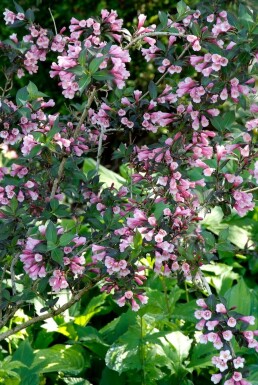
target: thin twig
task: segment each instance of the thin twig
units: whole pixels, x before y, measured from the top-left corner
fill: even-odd
[[[7,268],[7,265],[5,264],[2,269],[2,273],[0,281],[0,299],[2,302],[2,296],[3,282]],[[2,308],[0,308],[0,318],[2,321]]]
[[[101,130],[98,143],[97,159],[96,164],[96,171],[98,175],[100,163],[102,152],[103,136],[104,138],[105,132],[105,128],[103,127],[101,127]]]
[[[158,86],[164,78],[165,78],[168,73],[168,68],[163,74],[155,83],[156,86]],[[178,60],[179,60],[183,57],[185,53],[189,48],[191,44],[188,44],[181,53],[177,59]],[[149,94],[149,91],[148,91],[144,94],[143,94],[139,100],[141,101],[143,99]]]
[[[258,185],[257,187],[243,191],[241,192],[247,193],[251,193],[257,191],[258,191]]]
[[[16,255],[12,260],[10,268],[11,277],[12,291],[13,296],[16,295],[16,284],[15,286],[16,279],[15,275],[14,268],[18,260],[19,256],[20,255]]]
[[[54,180],[50,196],[50,200],[52,200],[53,199],[55,195],[59,184],[61,179],[62,179],[63,174],[65,166],[66,160],[67,160],[67,156],[64,156],[61,161],[60,165],[59,166],[57,177]]]
[[[74,136],[75,140],[80,134],[80,131],[81,127],[85,120],[87,116],[88,112],[89,109],[95,97],[96,93],[96,88],[94,88],[89,96],[88,101],[85,107],[80,119],[76,128],[74,132]]]
[[[52,12],[50,8],[47,9],[49,10],[54,26],[56,36],[58,34],[56,25],[55,20],[53,16]]]
[[[82,125],[87,117],[88,111],[94,99],[96,93],[96,89],[94,88],[89,96],[88,101],[85,107],[74,133],[73,137],[74,137],[75,140],[80,134],[80,130]],[[62,178],[66,162],[69,156],[65,155],[64,155],[59,166],[57,176],[54,181],[53,184],[50,196],[51,201],[54,197],[56,193],[59,183]]]
[[[208,283],[205,277],[200,269],[198,271],[200,279],[201,279],[202,284],[206,290],[209,296],[212,295],[212,292]]]
[[[69,308],[74,304],[79,301],[84,294],[91,288],[92,288],[93,284],[91,283],[90,285],[85,287],[82,289],[77,293],[66,303],[59,308],[55,310],[52,310],[47,313],[40,316],[37,316],[27,321],[22,324],[18,325],[11,329],[1,334],[0,335],[0,341],[1,341],[14,334],[36,323],[58,315],[62,313]]]
[[[145,38],[146,37],[165,36],[170,36],[185,37],[186,35],[180,33],[176,33],[168,32],[170,31],[164,32],[155,31],[153,32],[145,33],[140,35],[135,38],[129,43],[124,47],[124,49],[128,49],[129,48],[139,41]]]

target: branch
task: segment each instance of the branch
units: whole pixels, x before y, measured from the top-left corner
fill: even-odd
[[[16,289],[15,280],[16,282],[14,268],[19,258],[19,255],[16,255],[12,260],[10,268],[11,277],[12,291],[13,296],[16,295]]]
[[[139,41],[145,38],[146,37],[164,36],[172,36],[185,37],[186,35],[178,33],[167,32],[163,32],[155,31],[157,32],[153,31],[155,32],[151,32],[143,34],[140,35],[135,38],[129,43],[124,47],[124,49],[128,49],[129,48]]]
[[[0,341],[1,341],[14,334],[36,323],[58,315],[62,313],[69,308],[74,304],[79,301],[84,294],[93,286],[92,283],[90,285],[85,287],[82,289],[77,293],[66,303],[59,308],[55,310],[54,309],[45,314],[41,315],[42,316],[37,316],[27,321],[22,324],[18,325],[11,329],[1,334],[0,335]]]
[[[241,192],[247,193],[251,193],[257,191],[258,191],[258,185],[257,187],[243,191]]]
[[[212,292],[208,283],[201,270],[199,269],[198,268],[198,273],[201,280],[203,286],[206,290],[209,296],[212,295]]]
[[[102,148],[103,138],[105,134],[105,128],[103,127],[101,127],[101,130],[98,143],[97,162],[96,160],[96,171],[98,174],[100,163],[102,152]]]
[[[61,161],[61,162],[59,166],[57,177],[54,180],[50,196],[50,200],[52,200],[53,199],[55,195],[59,184],[61,179],[62,179],[63,174],[65,165],[67,158],[67,156],[64,156]]]
[[[56,36],[58,34],[56,25],[55,20],[53,16],[52,12],[50,8],[47,9],[49,10],[54,26]]]
[[[76,139],[80,134],[80,130],[82,125],[87,117],[88,111],[94,99],[96,91],[95,87],[89,96],[88,101],[85,107],[77,126],[74,132],[74,139]],[[59,183],[62,178],[65,166],[66,161],[69,157],[66,155],[64,155],[59,166],[58,172],[57,176],[54,181],[53,184],[50,196],[51,201],[54,197],[56,193]]]
[[[168,74],[168,70],[166,71],[165,71],[163,75],[155,82],[155,84],[157,87],[166,76]],[[178,60],[179,60],[183,57],[185,53],[189,48],[191,45],[192,44],[188,44],[181,53],[177,59]],[[146,97],[149,93],[149,91],[148,91],[144,94],[143,94],[139,100],[141,100]]]

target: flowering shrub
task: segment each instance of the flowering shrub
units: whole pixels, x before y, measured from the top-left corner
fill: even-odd
[[[7,26],[20,28],[0,45],[1,54],[9,60],[9,67],[5,71],[6,82],[1,94],[1,145],[3,157],[0,169],[0,220],[4,230],[1,236],[2,282],[1,327],[5,326],[18,309],[39,296],[44,302],[44,314],[2,333],[1,340],[33,323],[59,314],[74,304],[96,283],[103,293],[111,293],[119,308],[129,304],[134,312],[149,301],[145,286],[152,268],[157,275],[187,282],[198,292],[209,295],[206,299],[198,299],[197,303],[202,309],[195,312],[198,330],[205,330],[199,338],[201,343],[211,342],[221,354],[212,358],[212,362],[221,372],[212,374],[211,381],[216,384],[223,379],[226,385],[246,385],[244,364],[245,359],[235,354],[232,339],[241,345],[258,350],[257,331],[246,331],[245,325],[255,323],[253,315],[243,315],[228,307],[224,299],[216,299],[207,283],[202,267],[210,263],[216,264],[219,247],[211,233],[205,230],[202,222],[213,207],[220,207],[226,219],[232,212],[242,217],[254,209],[258,167],[256,143],[258,125],[255,80],[257,72],[257,28],[253,13],[246,7],[240,7],[239,19],[223,10],[191,10],[181,1],[177,6],[178,13],[172,16],[160,11],[158,24],[148,24],[143,13],[138,18],[138,26],[132,34],[125,28],[116,11],[101,10],[101,16],[78,20],[72,17],[69,28],[53,32],[45,29],[35,22],[32,10],[25,11],[16,3],[16,11],[5,10],[4,19]],[[101,155],[110,135],[119,132],[123,139],[112,157],[127,166],[126,178],[104,185],[100,178]],[[43,63],[54,60],[49,66],[49,77],[64,97],[67,108],[65,113],[55,110],[55,101],[39,90],[33,80]],[[148,90],[135,90],[130,75],[135,47],[139,48],[139,55],[156,69],[155,78],[149,83]],[[57,293],[65,289],[70,290],[71,298],[63,307],[56,308]],[[152,143],[142,145],[136,138],[143,133],[151,133]],[[27,84],[13,95],[13,83],[19,78]],[[94,170],[84,172],[91,156],[96,158]]]

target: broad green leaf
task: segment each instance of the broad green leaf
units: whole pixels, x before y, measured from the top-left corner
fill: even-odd
[[[217,354],[217,350],[213,348],[212,344],[210,342],[206,345],[200,344],[200,343],[196,345],[195,345],[192,351],[191,356],[190,363],[188,364],[188,368],[196,369],[199,368],[205,368],[213,366],[212,362],[211,361],[212,357]]]
[[[59,249],[60,248],[55,248],[55,249],[51,251],[51,256],[52,260],[56,262],[61,266],[65,265],[64,264],[63,258],[64,254],[63,250]]]
[[[16,94],[16,104],[19,106],[21,106],[25,104],[29,99],[29,94],[26,87],[22,87],[24,88],[19,89],[17,93]]]
[[[57,241],[57,231],[56,226],[52,223],[54,222],[49,221],[49,222],[46,229],[46,238],[48,242],[52,242],[54,245]]]
[[[103,308],[107,295],[106,293],[102,293],[96,297],[92,298],[83,313],[75,318],[74,323],[81,326],[86,326],[87,324],[93,316],[99,313]]]
[[[32,365],[34,358],[34,353],[28,340],[22,341],[18,348],[13,355],[12,361],[20,361],[20,362],[28,367],[29,367]]]
[[[89,70],[91,74],[95,74],[95,73],[98,69],[101,64],[102,64],[105,59],[105,56],[101,56],[103,57],[97,57],[93,59],[90,63],[89,68]]]
[[[168,205],[163,202],[160,202],[154,205],[154,210],[153,214],[157,220],[161,218],[163,214],[164,209],[169,207],[168,206]]]
[[[185,365],[185,361],[188,357],[191,348],[192,340],[179,331],[175,332],[169,333],[165,337],[161,337],[160,340],[162,344],[162,347],[167,357],[171,360],[171,364],[174,368],[175,372],[175,378],[182,380],[186,375],[189,370]]]
[[[59,245],[62,246],[66,246],[75,238],[75,234],[69,233],[64,233],[66,234],[62,234],[59,241]]]
[[[100,383],[100,385],[108,385],[112,384],[117,385],[125,385],[126,381],[126,378],[124,374],[120,375],[116,372],[112,370],[107,367],[106,366],[102,372]]]
[[[208,276],[206,273],[206,278],[209,283],[213,286],[214,286],[218,294],[223,295],[224,295],[227,290],[230,289],[234,281],[235,280],[239,279],[239,275],[233,271],[233,267],[225,264],[219,263],[214,264],[202,265],[201,270],[207,273],[211,273]]]
[[[92,78],[98,81],[105,81],[114,79],[114,76],[106,70],[101,70],[97,72],[95,72],[92,76]]]
[[[75,325],[75,329],[77,333],[79,341],[81,341],[83,346],[87,347],[90,350],[99,356],[103,358],[104,358],[109,347],[109,346],[103,339],[103,338],[99,332],[94,328],[90,326],[82,327],[78,325]]]
[[[75,375],[79,374],[83,370],[90,365],[89,358],[84,354],[84,350],[78,345],[63,345],[55,345],[48,349],[42,349],[35,352],[35,357],[33,365],[34,368],[41,373],[60,372],[69,373]]]
[[[149,83],[148,89],[150,96],[152,99],[156,99],[157,97],[157,87],[155,83],[151,80]]]
[[[122,335],[128,330],[129,326],[135,324],[137,316],[136,313],[131,310],[126,311],[128,312],[122,314],[121,316],[116,318],[109,323],[107,324],[99,331],[103,338],[106,343],[110,344],[114,343],[121,335]]]
[[[24,10],[23,9],[18,3],[13,0],[14,5],[17,12],[18,13],[23,13],[24,15]]]
[[[258,298],[255,292],[248,288],[243,278],[241,278],[239,282],[225,293],[225,297],[227,301],[228,307],[236,307],[236,311],[244,315],[257,315],[258,311]],[[256,321],[255,328],[258,328],[258,321],[256,316]]]
[[[250,240],[254,239],[255,240],[257,236],[258,224],[257,222],[248,218],[240,218],[236,216],[229,220],[225,223],[223,223],[223,217],[224,215],[220,207],[216,207],[211,210],[211,212],[205,216],[201,223],[205,227],[212,232],[217,235],[223,230],[228,229],[228,240],[243,250],[248,242],[249,244],[249,249],[253,249],[255,247],[251,244]]]
[[[141,358],[139,352],[139,347],[141,343],[141,330],[138,324],[130,327],[128,331],[115,343],[111,346],[107,352],[105,361],[107,366],[111,369],[116,371],[120,374],[123,372],[130,370],[139,370],[142,366],[141,362]]]
[[[178,2],[176,6],[178,14],[181,16],[182,15],[187,11],[187,6],[185,2],[181,0],[181,1]]]
[[[37,86],[32,82],[30,81],[27,87],[27,92],[28,90],[30,100],[34,100],[40,97],[48,97],[47,95],[39,91],[38,90]]]
[[[79,87],[79,91],[81,95],[83,92],[90,83],[91,81],[91,76],[86,74],[82,76],[78,83]]]
[[[74,74],[78,76],[82,76],[84,73],[84,68],[82,66],[78,65],[76,66],[75,66],[66,70],[66,71]]]
[[[20,385],[21,381],[20,375],[11,370],[5,369],[1,369],[0,367],[0,384],[7,385]]]
[[[162,26],[164,29],[167,25],[168,21],[168,16],[166,12],[160,11],[159,10],[158,16]]]

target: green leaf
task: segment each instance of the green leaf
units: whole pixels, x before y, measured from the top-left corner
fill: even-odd
[[[38,372],[43,373],[60,372],[69,373],[73,375],[77,375],[90,365],[89,357],[85,355],[84,350],[80,346],[76,345],[59,345],[55,345],[48,349],[42,349],[35,352],[35,357],[33,366]]]
[[[28,90],[30,100],[34,100],[40,97],[48,97],[47,95],[41,92],[39,92],[37,87],[34,83],[30,81],[27,87],[27,92]]]
[[[84,73],[84,68],[80,65],[76,65],[78,66],[75,66],[66,70],[66,71],[74,74],[78,76],[82,76]]]
[[[109,346],[103,339],[103,338],[99,332],[94,328],[90,326],[83,327],[78,325],[75,325],[75,329],[77,333],[79,340],[80,341],[81,341],[83,345],[96,354],[101,357],[104,358],[109,347]]]
[[[75,234],[69,233],[64,233],[66,234],[62,234],[59,241],[59,245],[62,246],[66,246],[75,238]]]
[[[204,345],[202,344],[197,344],[193,349],[191,355],[191,359],[189,364],[188,367],[191,368],[195,369],[200,368],[205,368],[213,366],[212,362],[211,361],[212,357],[217,354],[217,350],[213,348],[211,344]]]
[[[189,370],[185,366],[185,361],[189,354],[191,348],[192,340],[179,331],[175,331],[177,332],[168,333],[165,337],[161,337],[160,339],[162,346],[167,358],[170,360],[171,364],[175,371],[175,377],[180,380],[184,378]]]
[[[63,266],[64,263],[63,260],[64,253],[63,250],[59,249],[60,248],[55,248],[55,249],[51,251],[51,256],[52,260],[56,262],[61,266]]]
[[[25,14],[25,18],[31,22],[32,23],[34,22],[35,18],[34,12],[30,9],[26,10]]]
[[[61,131],[61,126],[59,124],[59,118],[58,116],[55,120],[53,125],[50,131],[46,133],[47,138],[47,142],[49,142],[54,136],[56,134]]]
[[[105,302],[107,295],[106,293],[102,293],[96,297],[92,298],[83,313],[75,318],[74,323],[81,326],[86,326],[90,319],[101,311]]]
[[[34,353],[28,340],[22,341],[18,348],[13,355],[12,360],[13,361],[19,361],[28,367],[29,367],[32,365],[34,358]]]
[[[176,6],[178,14],[179,14],[179,16],[183,15],[187,10],[187,6],[185,2],[181,0],[181,1],[178,2]]]
[[[168,208],[168,205],[163,202],[160,202],[154,205],[155,208],[153,214],[157,220],[161,218],[163,216],[163,212],[165,208]]]
[[[104,61],[106,59],[105,56],[100,56],[102,57],[97,57],[93,59],[90,63],[89,68],[90,73],[93,74],[97,71],[99,67]]]
[[[160,11],[159,10],[158,15],[159,19],[163,28],[165,28],[167,26],[168,20],[168,16],[166,12]]]
[[[142,244],[142,238],[141,234],[137,229],[133,239],[133,243],[134,249],[136,249],[141,248]]]
[[[19,106],[21,106],[25,104],[29,99],[29,94],[26,87],[22,87],[24,88],[19,89],[17,93],[16,94],[16,104]]]
[[[257,296],[254,291],[248,288],[243,278],[241,278],[238,283],[226,292],[224,296],[226,298],[228,307],[236,307],[236,311],[244,315],[253,315],[257,314],[258,304],[258,300]],[[256,319],[255,329],[258,327],[258,320]]]
[[[57,240],[57,231],[56,226],[52,223],[54,222],[50,221],[49,222],[46,229],[46,237],[47,241],[52,243],[55,244],[56,244]]]
[[[18,3],[13,0],[14,5],[17,12],[18,13],[23,13],[24,15],[24,10],[23,9]]]
[[[59,201],[56,199],[52,199],[50,202],[50,206],[53,211],[55,211],[59,206]]]
[[[90,83],[91,81],[91,77],[92,76],[84,74],[86,75],[83,75],[81,79],[80,79],[78,83],[79,87],[79,91],[81,95],[83,92]]]
[[[98,80],[96,81],[100,81],[113,80],[114,78],[114,76],[106,70],[102,70],[97,72],[96,72],[92,75],[93,79]]]
[[[113,344],[107,352],[105,360],[107,367],[118,372],[120,374],[129,370],[139,370],[141,367],[141,359],[139,353],[139,346],[141,342],[141,328],[137,325],[135,326],[131,326],[128,331],[123,335],[119,341]]]
[[[78,62],[82,67],[85,67],[87,56],[87,50],[85,47],[80,53],[79,55]]]
[[[149,83],[148,90],[150,95],[152,99],[156,99],[157,97],[157,87],[155,83],[151,80]]]

